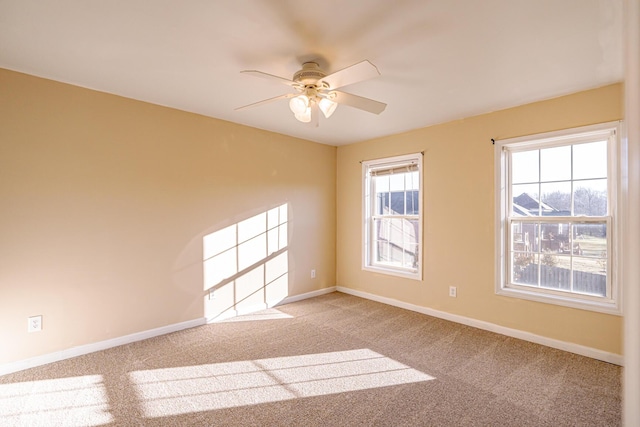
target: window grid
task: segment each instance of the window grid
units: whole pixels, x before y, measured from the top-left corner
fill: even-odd
[[[364,195],[363,206],[365,228],[363,246],[363,268],[421,280],[421,154],[417,154],[373,161],[363,162]]]
[[[576,253],[581,256],[580,242],[576,242],[576,218],[575,205],[576,201],[575,182],[585,181],[601,178],[594,176],[579,180],[574,180],[574,147],[578,144],[570,144],[553,147],[557,150],[568,147],[569,155],[569,176],[561,180],[545,180],[543,168],[543,147],[527,150],[520,153],[536,153],[537,161],[537,180],[520,182],[513,179],[513,168],[509,167],[509,215],[507,219],[507,236],[510,248],[507,264],[508,268],[509,285],[532,287],[554,292],[561,291],[580,294],[587,298],[611,298],[611,292],[609,259],[604,257],[604,281],[601,280],[601,274],[597,274],[598,279],[591,279],[592,273],[583,273],[574,265]],[[551,215],[547,221],[540,221],[544,216],[544,199],[543,184],[569,183],[569,215]],[[537,201],[536,214],[529,217],[524,217],[515,213],[516,197],[521,197],[527,193],[517,196],[513,192],[513,186],[529,185],[537,187],[537,191],[532,195]],[[523,229],[525,225],[532,226],[537,231],[534,236],[534,251],[519,251],[515,249],[514,223],[520,223]],[[543,223],[548,230],[556,223],[559,229],[564,225],[567,227],[566,244],[568,248],[562,247],[564,242],[560,242],[558,248],[551,245],[553,238],[550,230],[545,237]],[[610,216],[593,216],[589,223],[605,224],[605,230],[610,229],[606,226],[610,221]],[[595,285],[578,287],[576,283],[578,276],[581,282],[589,282],[598,281]],[[558,261],[568,259],[568,265],[561,264],[565,268],[557,267]],[[529,280],[518,280],[520,275],[526,274],[532,276]],[[513,166],[513,153],[509,152],[507,161]],[[564,238],[563,234],[557,234],[556,239]],[[604,179],[608,179],[608,171]],[[534,283],[531,278],[536,278]]]
[[[619,288],[616,284],[618,264],[614,261],[619,250],[616,235],[620,229],[616,216],[618,200],[617,190],[621,177],[617,168],[618,156],[624,156],[624,151],[618,145],[620,122],[599,125],[529,137],[516,138],[498,142],[496,154],[496,183],[502,195],[496,200],[500,221],[496,251],[497,273],[496,291],[500,294],[605,312],[620,313]],[[520,160],[529,158],[526,153],[534,153],[536,165],[527,163],[529,171],[533,166],[537,175],[532,179],[521,172],[514,176],[514,165],[518,168],[518,161],[513,159],[513,154],[522,154]],[[552,170],[543,175],[543,157],[560,153],[568,163],[568,170]],[[530,213],[517,206],[518,191],[524,189],[531,190],[538,203]],[[601,152],[600,159],[606,154],[606,161],[590,163],[591,149]],[[563,233],[550,238],[546,233],[552,229]],[[552,203],[562,204],[562,209],[548,209]],[[549,196],[554,191],[561,194]]]

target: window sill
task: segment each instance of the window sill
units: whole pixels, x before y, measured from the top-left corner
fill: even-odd
[[[496,291],[496,294],[504,296],[557,305],[578,309],[591,311],[620,316],[622,315],[622,310],[620,306],[613,301],[598,301],[582,299],[570,296],[565,296],[553,294],[549,294],[521,289],[507,288],[502,288]]]
[[[363,270],[371,272],[377,273],[399,277],[420,281],[422,280],[420,272],[412,272],[381,267],[373,266],[364,266]]]

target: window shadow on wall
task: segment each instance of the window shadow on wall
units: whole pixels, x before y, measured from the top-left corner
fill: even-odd
[[[205,316],[208,322],[224,319],[274,306],[288,296],[288,204],[284,204],[209,234],[203,237],[203,256],[204,298]]]

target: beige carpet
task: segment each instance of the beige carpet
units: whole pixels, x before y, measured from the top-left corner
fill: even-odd
[[[203,326],[0,377],[0,425],[5,426],[281,426],[612,426],[621,425],[621,369],[617,366],[343,294],[333,293],[220,323]]]

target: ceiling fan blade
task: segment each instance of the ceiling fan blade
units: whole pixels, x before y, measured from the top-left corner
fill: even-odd
[[[271,98],[267,99],[257,102],[236,108],[233,110],[238,111],[258,106],[272,102],[280,99],[284,99],[291,98],[297,95],[298,94],[290,93],[288,94],[281,95]]]
[[[328,75],[320,80],[328,84],[330,89],[335,89],[354,83],[366,80],[381,75],[377,68],[377,67],[367,60],[365,60],[358,63]]]
[[[245,70],[240,73],[277,82],[290,86],[296,87],[301,86],[297,83],[288,79],[259,71],[255,70]]]
[[[371,113],[378,114],[385,110],[387,104],[367,98],[343,92],[339,91],[331,91],[330,94],[334,95],[330,99],[337,103],[346,105],[366,111]]]

